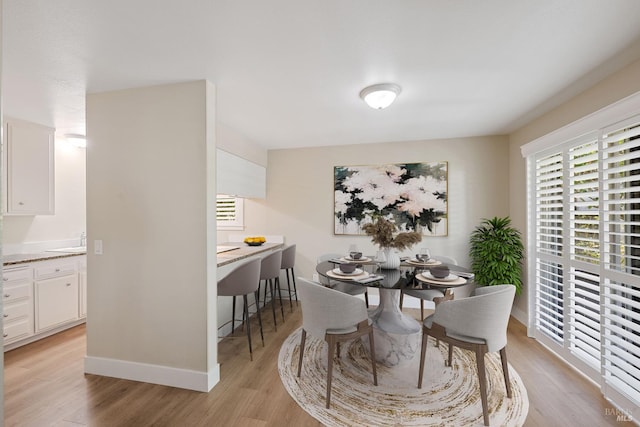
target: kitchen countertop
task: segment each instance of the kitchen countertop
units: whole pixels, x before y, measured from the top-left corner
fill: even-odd
[[[217,265],[218,267],[242,260],[257,254],[283,247],[284,245],[280,243],[265,243],[260,246],[249,246],[241,242],[227,242],[218,246],[236,246],[239,248],[223,252],[217,254]],[[86,252],[76,252],[72,253],[64,252],[52,252],[45,251],[41,252],[28,254],[17,254],[5,255],[2,257],[3,267],[33,262],[77,256],[86,254]]]
[[[87,253],[85,252],[76,252],[72,253],[66,252],[49,252],[45,251],[41,252],[29,254],[19,254],[5,255],[2,257],[3,267],[11,266],[20,264],[24,264],[32,262],[42,261],[54,259],[64,258],[73,256],[84,255]]]
[[[217,254],[217,266],[220,267],[252,256],[264,252],[283,247],[283,243],[265,243],[260,246],[248,246],[247,244],[240,242],[224,242],[226,243],[221,243],[217,246],[238,246],[238,249],[222,252]]]

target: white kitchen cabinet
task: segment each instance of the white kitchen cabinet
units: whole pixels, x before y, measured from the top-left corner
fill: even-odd
[[[31,215],[54,214],[54,129],[37,124],[15,119],[7,119],[5,126],[6,143],[3,148],[3,162],[5,174],[3,181],[3,212],[7,214],[24,215]]]
[[[35,321],[35,332],[38,333],[79,319],[79,287],[77,261],[71,257],[66,262],[52,261],[39,262],[34,265]]]
[[[3,268],[3,286],[2,290],[3,300],[3,329],[4,343],[9,344],[22,339],[30,337],[34,334],[33,282],[33,277],[32,268],[28,266]]]

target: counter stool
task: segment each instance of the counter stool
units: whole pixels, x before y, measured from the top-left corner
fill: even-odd
[[[256,311],[260,327],[260,331],[263,348],[264,346],[264,340],[261,316],[258,302],[259,298],[260,260],[257,258],[241,264],[236,267],[226,276],[218,281],[217,287],[218,291],[218,296],[233,296],[232,319],[232,334],[234,329],[236,301],[236,296],[243,295],[243,319],[247,319],[246,325],[250,356],[252,361],[252,348],[250,328],[249,309],[247,294],[254,293],[256,304]]]
[[[280,269],[282,260],[282,250],[277,250],[261,258],[261,265],[260,269],[259,280],[265,283],[264,293],[263,308],[266,304],[267,287],[269,290],[271,297],[272,310],[275,330],[277,331],[277,325],[275,309],[275,294],[277,289],[279,296],[280,306],[283,320],[284,322],[284,312],[279,282]]]
[[[281,270],[285,270],[287,280],[288,292],[290,304],[290,311],[293,312],[292,303],[292,297],[291,282],[293,282],[293,295],[295,295],[296,303],[298,304],[297,290],[296,286],[294,269],[296,252],[296,246],[297,245],[293,244],[282,250]],[[291,278],[290,280],[289,273],[291,273]]]

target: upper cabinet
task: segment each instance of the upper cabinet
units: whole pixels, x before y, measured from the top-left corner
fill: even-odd
[[[217,165],[216,176],[217,194],[230,195],[245,198],[266,198],[266,168],[235,155],[219,149],[216,149]]]
[[[8,119],[5,123],[5,142],[3,148],[3,164],[4,168],[3,185],[3,212],[7,214],[26,215],[49,215],[54,214],[54,128],[15,119]]]

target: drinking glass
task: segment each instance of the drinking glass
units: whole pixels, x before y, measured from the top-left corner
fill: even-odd
[[[428,261],[431,257],[431,254],[429,249],[424,247],[420,249],[420,255],[423,261],[424,262]]]

